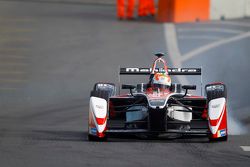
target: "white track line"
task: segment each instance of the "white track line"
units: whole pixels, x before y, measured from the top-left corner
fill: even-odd
[[[164,24],[164,34],[166,42],[166,47],[168,51],[168,55],[172,63],[173,67],[179,68],[182,67],[181,58],[181,54],[179,50],[177,39],[176,29],[175,28],[174,24]],[[187,78],[183,76],[178,75],[176,76],[180,83],[187,84],[188,84],[188,82]]]
[[[28,66],[28,63],[20,62],[0,62],[0,67],[3,66]]]
[[[183,56],[181,60],[182,62],[190,59],[195,57],[196,56],[200,55],[200,54],[208,51],[214,48],[216,48],[223,45],[233,42],[237,41],[250,37],[250,32],[246,32],[248,33],[243,33],[233,37],[220,40],[220,41],[213,42],[209,44],[203,46],[193,50],[190,52],[184,55]]]
[[[0,88],[0,91],[14,91],[20,88]]]
[[[221,45],[236,41],[246,38],[250,36],[250,32],[245,33],[235,36],[231,38],[224,39],[216,42],[213,42],[207,45],[201,47],[192,51],[188,54],[182,56],[179,50],[178,46],[176,30],[174,24],[164,24],[164,34],[166,42],[166,47],[169,53],[170,54],[168,54],[173,66],[176,67],[182,67],[182,63],[186,60],[187,60],[210,50],[211,49],[221,46]],[[184,76],[178,76],[179,75],[176,76],[180,83],[188,84],[188,81],[186,77]],[[230,132],[230,134],[233,134],[235,132]],[[229,116],[229,118],[231,118],[232,119],[233,118]],[[246,148],[245,145],[244,148]]]
[[[219,40],[223,39],[223,38],[215,36],[201,35],[180,35],[179,34],[178,39],[198,39],[213,40]]]
[[[245,32],[243,31],[231,29],[214,28],[178,28],[178,30],[176,31],[181,32],[198,32],[196,31],[205,32],[217,32],[224,33],[228,33],[237,34]]]
[[[239,146],[241,147],[243,151],[249,152],[250,150],[250,146]]]
[[[246,27],[250,27],[250,24],[245,22],[233,21],[214,21],[210,22],[201,22],[198,24],[204,24],[213,25],[211,24],[216,25],[226,25],[235,26]]]
[[[28,57],[27,56],[19,55],[3,55],[5,56],[1,55],[0,56],[0,61],[3,61],[1,59],[5,60],[6,59],[28,59]]]
[[[29,81],[25,79],[0,79],[0,83],[25,83]]]
[[[241,22],[237,21],[238,22],[234,21],[223,21],[222,23],[226,25],[231,25],[245,27],[250,27],[250,24],[245,22]]]
[[[2,74],[6,75],[5,74],[11,75],[9,74],[17,75],[21,75],[26,74],[26,72],[20,71],[0,71],[0,76]]]
[[[174,24],[164,24],[164,34],[166,42],[166,47],[169,53],[168,55],[174,67],[180,67],[182,66],[182,62],[184,62],[199,55],[212,49],[226,44],[244,39],[250,37],[250,32],[242,33],[238,35],[228,38],[213,42],[193,50],[182,56],[179,50],[177,38],[176,29]],[[177,76],[178,80],[183,83],[188,84],[188,81],[186,77],[182,76]]]

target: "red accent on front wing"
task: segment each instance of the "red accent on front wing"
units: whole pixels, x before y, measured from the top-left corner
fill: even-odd
[[[209,117],[209,121],[211,126],[215,126],[219,123],[219,119],[220,120],[222,116],[225,111],[224,112],[226,104],[224,104],[224,106],[222,110],[223,110],[220,115],[218,119],[211,120]]]
[[[216,126],[218,124],[219,120],[220,119],[215,119],[217,120],[209,120],[210,122],[211,127],[212,126]]]
[[[106,136],[104,135],[106,134],[97,132],[97,136],[100,138],[104,138]]]
[[[110,118],[114,118],[116,114],[115,111],[114,106],[112,101],[109,101],[109,116]]]
[[[107,116],[104,118],[96,118],[98,117],[95,118],[98,125],[102,125],[106,122],[107,118]]]
[[[107,116],[104,118],[97,118],[91,114],[89,114],[89,126],[90,130],[92,128],[96,128],[96,126],[93,119],[95,119],[98,125],[102,125],[106,122],[107,118]],[[103,133],[107,130],[107,126],[106,126],[103,132],[99,133],[100,132],[96,131],[96,134],[93,134],[100,138],[104,138],[105,137],[105,133]]]
[[[225,129],[226,129],[226,137],[228,135],[227,124],[227,113],[225,112],[220,125],[217,132],[215,134],[211,134],[211,138],[219,138],[218,135],[218,131]]]
[[[221,123],[218,130],[227,129],[227,108],[225,106],[225,112],[222,119]],[[226,131],[226,136],[227,134],[227,130]]]
[[[208,112],[207,105],[206,105],[203,111],[202,116],[203,119],[207,119],[208,117]]]
[[[107,125],[102,133],[101,131],[101,133],[97,131],[96,134],[99,138],[104,138],[106,136],[105,132],[107,129]]]
[[[226,103],[224,109],[225,110],[224,113],[223,117],[220,124],[218,129],[216,133],[215,134],[211,134],[211,138],[219,138],[218,135],[218,131],[225,129],[226,131],[226,137],[228,135],[227,124],[227,112]]]

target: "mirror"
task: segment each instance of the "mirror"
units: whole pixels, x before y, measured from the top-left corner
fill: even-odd
[[[122,85],[122,89],[131,89],[129,90],[136,88],[136,86],[132,85]]]
[[[182,88],[188,90],[196,90],[196,85],[183,85]]]

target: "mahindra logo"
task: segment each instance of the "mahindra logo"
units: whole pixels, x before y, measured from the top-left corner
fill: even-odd
[[[126,68],[126,72],[139,72],[141,70],[138,68]]]
[[[217,108],[221,105],[220,104],[216,104],[211,106],[213,108]]]
[[[173,72],[171,73],[180,72],[185,73],[185,72],[189,73],[198,72],[198,70],[197,69],[187,68],[189,69],[185,68],[187,69],[183,68],[171,68],[167,70],[169,71],[167,72]],[[152,68],[126,68],[126,72],[144,72],[148,73],[152,71]],[[157,68],[156,67],[155,72],[165,72],[164,68]]]
[[[179,68],[171,68],[173,69],[168,69],[168,72],[197,72],[197,69],[193,69],[189,68],[191,69]]]
[[[96,108],[100,109],[104,109],[104,107],[100,105],[96,105]]]

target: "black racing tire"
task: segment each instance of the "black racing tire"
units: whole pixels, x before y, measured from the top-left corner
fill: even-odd
[[[90,98],[92,96],[102,98],[108,101],[109,97],[113,96],[113,94],[114,96],[116,92],[116,88],[114,83],[105,83],[99,82],[95,84],[93,89],[90,94]],[[104,84],[110,86],[108,87],[98,88],[99,83],[100,84]]]
[[[97,97],[102,98],[106,100],[108,103],[108,100],[110,96],[110,92],[106,90],[99,90],[95,91],[97,90],[92,90],[90,94],[90,97]]]
[[[207,98],[208,102],[214,99],[223,97],[227,98],[227,90],[225,85],[221,83],[218,83],[214,84],[210,84],[206,85],[206,89]],[[216,89],[208,90],[207,88],[210,86],[220,86],[224,88],[222,89]]]
[[[106,136],[102,138],[100,138],[96,136],[90,135],[89,133],[88,137],[88,141],[107,141],[107,137]]]
[[[227,141],[228,140],[228,136],[222,136],[224,137],[217,138],[213,138],[209,137],[209,142],[214,142]]]

